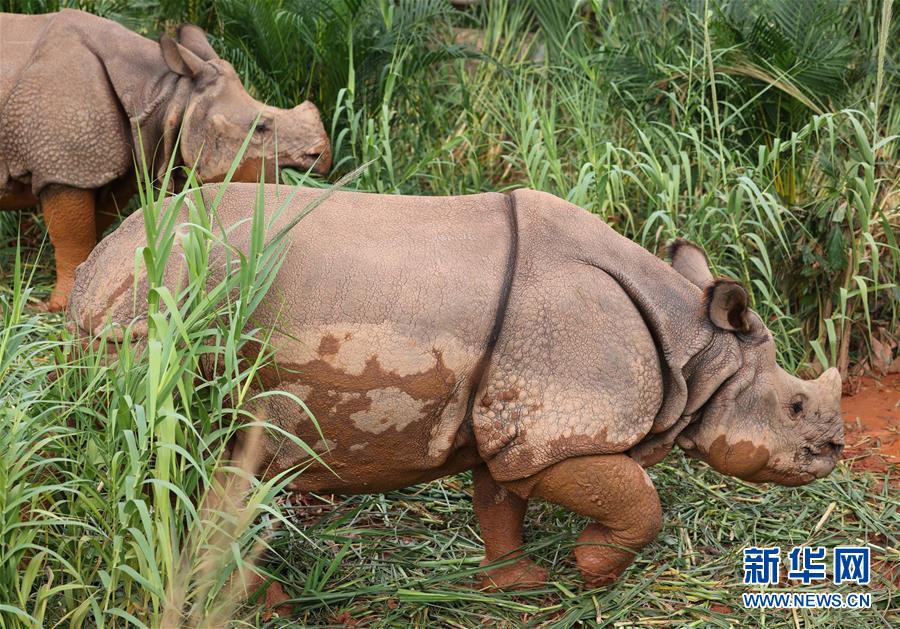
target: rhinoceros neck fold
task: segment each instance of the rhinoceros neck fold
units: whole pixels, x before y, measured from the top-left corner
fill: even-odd
[[[616,281],[637,309],[656,346],[660,364],[663,387],[663,401],[652,425],[651,434],[666,432],[678,423],[684,413],[689,397],[685,369],[691,359],[706,347],[710,339],[710,332],[702,315],[701,292],[667,264],[643,248],[617,233],[595,217],[591,217],[593,225],[585,230],[586,243],[584,262],[602,270]]]
[[[171,156],[190,88],[190,80],[175,74],[166,65],[157,43],[117,25],[99,41],[92,39],[86,43],[102,63],[121,107],[129,120],[134,150],[140,168],[142,156],[150,172],[156,175],[165,168]]]
[[[567,457],[628,452],[649,438],[673,428],[682,419],[688,398],[684,367],[707,343],[710,332],[704,323],[701,292],[657,257],[612,230],[598,218],[550,194],[519,189],[510,194],[516,202],[518,225],[518,248],[509,306],[473,415],[473,426],[481,455],[499,480],[521,479]]]
[[[506,267],[501,288],[499,301],[494,317],[494,322],[486,343],[485,349],[477,366],[473,371],[472,378],[473,383],[467,403],[464,422],[471,422],[476,396],[481,386],[486,371],[500,336],[510,299],[518,254],[518,223],[515,196],[506,194],[507,218],[510,230],[510,243],[507,254]]]
[[[701,291],[660,259],[602,225],[597,239],[616,246],[599,247],[590,255],[590,263],[614,277],[638,309],[657,346],[663,384],[663,400],[650,431],[643,440],[629,450],[629,455],[646,467],[660,461],[672,448],[678,435],[689,425],[702,416],[703,407],[715,393],[741,366],[739,352],[734,350],[734,337],[730,334],[715,331],[708,321],[702,302]]]
[[[696,357],[707,349],[714,336],[706,320],[702,304],[702,292],[662,260],[635,243],[617,233],[597,217],[572,207],[563,220],[567,226],[565,233],[569,255],[585,264],[600,270],[615,281],[635,307],[654,343],[659,363],[662,398],[647,434],[629,449],[629,454],[645,466],[662,459],[671,448],[677,435],[692,420],[691,407],[699,405],[692,380],[692,366]]]

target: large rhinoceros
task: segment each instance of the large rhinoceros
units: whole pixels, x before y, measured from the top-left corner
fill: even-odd
[[[174,164],[196,165],[196,173],[203,181],[221,181],[255,122],[254,137],[233,179],[240,181],[258,181],[261,162],[267,164],[267,180],[274,181],[276,157],[279,165],[328,172],[331,164],[330,143],[315,106],[307,101],[288,111],[270,107],[250,97],[231,65],[217,56],[200,28],[188,25],[179,28],[179,43],[165,35],[157,42],[146,39],[109,20],[78,11],[66,10],[48,15],[0,15],[0,209],[26,209],[40,202],[56,254],[57,283],[48,305],[51,310],[64,309],[77,265],[84,261],[101,235],[135,191],[135,147],[142,146],[145,160],[152,173],[161,174],[175,151],[177,134],[183,128]]]
[[[829,474],[843,448],[839,374],[832,368],[814,381],[800,381],[776,366],[774,340],[738,282],[712,277],[702,250],[681,240],[673,245],[671,266],[609,228],[599,218],[549,194],[520,189],[512,193],[435,198],[335,192],[293,230],[287,258],[255,319],[260,326],[275,326],[276,368],[266,372],[262,385],[281,388],[303,398],[317,417],[324,439],[298,407],[266,396],[263,412],[266,419],[312,444],[333,471],[314,464],[297,477],[293,490],[346,493],[383,492],[467,470],[474,471],[474,503],[486,547],[486,562],[512,556],[517,562],[487,569],[487,584],[512,588],[542,582],[547,574],[520,553],[523,519],[529,498],[541,498],[594,519],[578,539],[577,563],[590,586],[614,581],[661,528],[661,505],[645,467],[660,461],[676,444],[721,472],[751,481],[799,485]],[[135,214],[101,244],[78,270],[69,315],[85,337],[97,334],[106,321],[122,326],[146,314],[146,305],[133,306],[132,252],[145,241],[142,217]],[[280,438],[269,436],[260,468],[272,475],[309,460],[303,451]],[[223,226],[236,225],[255,206],[256,185],[231,185],[219,210]],[[280,227],[324,191],[302,190],[276,222]],[[176,254],[166,271],[172,289],[185,282],[184,264]],[[269,186],[264,194],[270,218],[290,191]],[[246,221],[231,234],[230,243],[246,250],[250,226]]]

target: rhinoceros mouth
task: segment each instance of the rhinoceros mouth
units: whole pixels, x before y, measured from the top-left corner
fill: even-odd
[[[304,172],[309,171],[325,177],[330,171],[331,165],[331,157],[310,156],[306,158],[272,161],[264,161],[256,157],[248,157],[242,160],[231,175],[231,181],[252,183],[260,181],[261,170],[265,170],[263,179],[265,183],[276,183],[281,181],[280,174],[284,169],[289,168]],[[224,172],[216,175],[203,177],[203,183],[210,184],[223,182],[227,176]]]
[[[783,460],[775,459],[773,467],[763,468],[750,482],[772,482],[787,486],[797,486],[806,484],[829,475],[837,465],[844,445],[842,440],[835,439],[826,441],[818,445],[803,445],[794,454],[790,463],[786,464]]]
[[[326,151],[321,153],[311,153],[307,156],[298,159],[287,161],[283,161],[278,164],[279,168],[293,168],[299,170],[310,170],[319,175],[325,176],[329,174],[332,165],[332,161],[330,151]]]
[[[809,472],[795,473],[788,473],[769,471],[765,471],[758,476],[748,481],[755,483],[774,483],[785,486],[791,487],[805,485],[819,478],[814,474]]]

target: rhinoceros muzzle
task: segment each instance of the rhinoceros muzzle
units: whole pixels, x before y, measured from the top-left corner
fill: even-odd
[[[821,478],[826,476],[833,470],[841,456],[844,448],[844,441],[842,435],[834,435],[818,445],[814,446],[807,445],[802,448],[801,454],[805,459],[809,461],[808,468],[810,473],[816,478]]]
[[[302,155],[298,155],[280,164],[280,166],[293,168],[301,170],[311,170],[315,173],[324,176],[330,172],[332,164],[332,157],[329,140],[325,137],[321,142],[307,149]]]
[[[326,175],[331,171],[332,162],[331,143],[322,123],[320,112],[311,102],[305,101],[290,110],[272,110],[276,122],[277,136],[281,140],[278,150],[280,167],[288,167],[300,170],[310,170],[321,175]],[[266,179],[271,182],[276,179]]]

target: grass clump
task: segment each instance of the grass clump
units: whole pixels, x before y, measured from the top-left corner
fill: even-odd
[[[754,485],[722,476],[706,466],[699,466],[677,453],[649,471],[664,507],[664,530],[640,555],[619,581],[605,589],[585,590],[570,553],[586,520],[559,508],[534,502],[526,518],[527,548],[533,558],[551,571],[551,582],[545,588],[515,593],[485,593],[472,589],[482,552],[478,526],[470,505],[471,488],[469,474],[381,496],[325,497],[287,508],[289,516],[304,527],[302,538],[281,532],[271,543],[281,558],[280,573],[303,610],[297,620],[306,627],[358,622],[360,626],[479,626],[488,623],[502,627],[647,626],[678,627],[795,626],[880,627],[896,625],[898,610],[894,580],[898,563],[896,524],[900,503],[886,482],[850,473],[843,465],[825,480],[797,489]],[[871,586],[834,586],[828,581],[802,586],[786,582],[767,591],[872,592],[872,610],[797,610],[796,618],[789,610],[743,610],[740,593],[754,590],[742,584],[742,549],[748,545],[781,546],[783,558],[793,545],[831,545],[868,543],[872,549],[873,575]]]
[[[254,394],[250,383],[270,359],[266,331],[254,328],[250,317],[279,269],[284,253],[283,239],[266,240],[266,224],[261,201],[253,215],[250,251],[234,250],[214,219],[219,197],[206,204],[190,174],[186,189],[170,199],[142,185],[141,202],[148,245],[135,252],[135,300],[147,304],[146,315],[123,332],[107,325],[85,344],[53,319],[29,314],[26,305],[31,291],[17,252],[11,291],[0,292],[0,309],[4,322],[0,338],[0,409],[4,429],[0,433],[0,563],[4,626],[116,626],[217,625],[225,608],[234,619],[245,595],[234,585],[245,581],[264,545],[265,531],[285,520],[274,499],[292,475],[257,480],[248,461],[234,467],[228,462],[228,444],[237,431],[264,425],[249,412]],[[164,271],[169,256],[183,256],[188,277],[185,286],[166,285]],[[258,349],[251,363],[240,357],[248,342]],[[224,263],[210,263],[214,249],[224,250]],[[147,277],[147,294],[136,292],[141,273]]]

